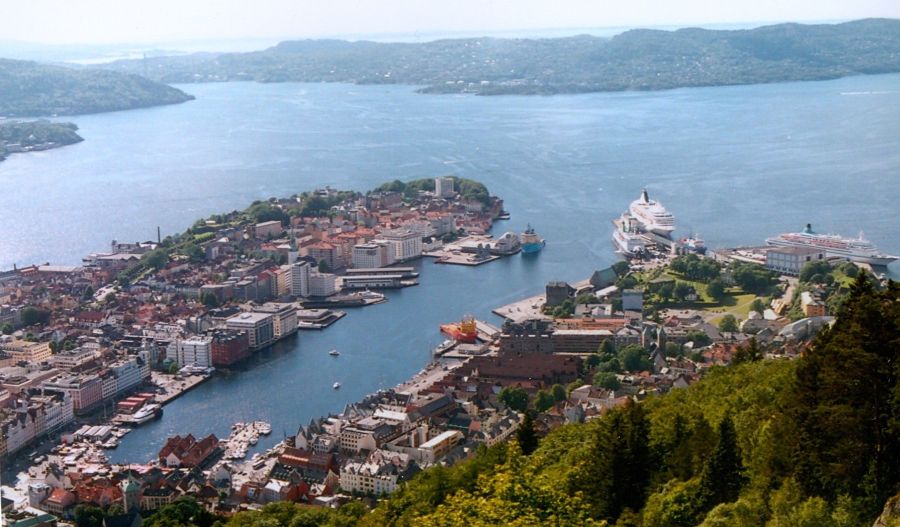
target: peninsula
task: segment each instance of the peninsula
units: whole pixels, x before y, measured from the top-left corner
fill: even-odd
[[[4,122],[0,121],[0,162],[12,153],[37,151],[61,147],[83,141],[83,138],[76,133],[78,127],[72,123],[58,123],[45,120],[27,122],[15,121]]]
[[[123,110],[185,102],[195,98],[180,90],[145,78],[135,74],[96,69],[77,69],[9,59],[0,59],[0,117],[19,117],[87,114]]]
[[[714,30],[687,28],[674,31],[636,29],[608,38],[584,35],[563,38],[527,39],[472,38],[440,40],[422,43],[388,43],[364,41],[318,40],[286,41],[263,51],[245,53],[201,54],[114,62],[104,67],[118,71],[144,74],[165,83],[240,81],[277,82],[345,82],[361,84],[403,84],[421,86],[420,93],[471,93],[483,95],[580,93],[601,91],[660,90],[674,88],[832,79],[844,76],[900,72],[900,19],[867,19],[844,23],[812,25],[780,24],[745,30]]]

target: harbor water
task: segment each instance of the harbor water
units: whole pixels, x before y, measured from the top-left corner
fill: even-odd
[[[303,332],[259,354],[235,370],[220,374],[167,406],[163,417],[128,434],[110,456],[115,462],[144,461],[155,455],[167,436],[179,433],[228,435],[232,422],[262,420],[272,423],[273,435],[260,439],[258,447],[270,446],[314,417],[333,412],[375,390],[396,385],[424,367],[441,338],[437,325],[471,314],[492,321],[489,309],[540,292],[547,280],[577,280],[614,261],[610,224],[645,187],[675,215],[680,234],[697,233],[712,247],[761,244],[764,238],[812,223],[817,231],[855,235],[861,230],[884,252],[900,254],[900,147],[900,75],[880,75],[816,82],[544,97],[418,96],[410,86],[225,83],[180,86],[198,99],[181,105],[68,118],[79,125],[83,143],[40,153],[14,155],[0,165],[0,268],[37,263],[77,264],[85,253],[104,250],[111,240],[153,240],[159,225],[164,235],[183,230],[200,217],[248,206],[252,201],[326,186],[365,190],[385,181],[453,174],[479,180],[504,199],[513,218],[495,224],[495,234],[532,225],[548,245],[538,255],[515,256],[473,268],[419,263],[421,286],[388,292],[387,303],[355,310],[325,331]]]

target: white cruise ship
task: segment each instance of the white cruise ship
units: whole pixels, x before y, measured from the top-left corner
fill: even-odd
[[[640,198],[631,203],[629,210],[633,217],[643,224],[644,230],[655,233],[662,236],[669,237],[675,229],[675,222],[674,218],[663,206],[660,202],[649,199],[648,194],[646,189],[642,189]]]
[[[805,247],[823,250],[827,256],[844,258],[848,260],[879,266],[886,266],[900,257],[888,255],[880,252],[872,243],[864,238],[861,232],[859,238],[847,238],[832,234],[818,234],[813,232],[811,225],[807,224],[805,229],[801,232],[793,233],[785,233],[775,237],[766,239],[766,245],[780,247]]]

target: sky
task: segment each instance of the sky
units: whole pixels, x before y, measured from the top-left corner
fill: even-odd
[[[251,0],[0,0],[0,41],[17,41],[50,44],[144,43],[210,40],[311,38],[326,37],[360,38],[381,35],[434,35],[458,33],[497,33],[526,30],[582,28],[714,25],[744,23],[835,21],[871,17],[900,18],[900,0]]]

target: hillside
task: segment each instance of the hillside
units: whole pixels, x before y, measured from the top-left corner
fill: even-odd
[[[51,149],[79,142],[84,139],[76,133],[78,127],[72,123],[56,123],[44,120],[25,122],[14,121],[6,122],[0,122],[0,161],[4,160],[9,153]]]
[[[346,82],[364,84],[405,84],[423,86],[422,93],[541,94],[631,90],[655,90],[695,86],[708,86],[827,79],[851,75],[900,72],[900,19],[870,19],[833,25],[782,24],[747,30],[682,29],[677,31],[631,30],[609,39],[590,36],[544,39],[511,39],[477,38],[441,40],[424,43],[386,43],[327,40],[287,41],[260,52],[152,58],[145,61],[120,61],[106,66],[124,72],[142,73],[166,83],[247,80],[266,82]]]
[[[885,291],[877,291],[862,272],[833,328],[820,334],[808,355],[796,360],[749,360],[739,365],[714,369],[706,378],[690,387],[615,410],[589,423],[562,426],[548,435],[531,455],[524,455],[516,442],[481,449],[472,459],[449,468],[437,467],[426,470],[368,514],[358,501],[334,511],[282,502],[268,505],[260,512],[243,512],[228,520],[231,526],[351,525],[372,526],[541,525],[574,526],[604,525],[655,527],[781,526],[842,527],[871,525],[890,497],[900,491],[900,406],[898,376],[900,369],[900,287],[893,281]],[[148,526],[157,525],[155,517],[149,518]]]
[[[72,69],[26,61],[0,59],[0,117],[10,117],[87,114],[186,102],[194,97],[175,88],[132,74],[96,69]]]

